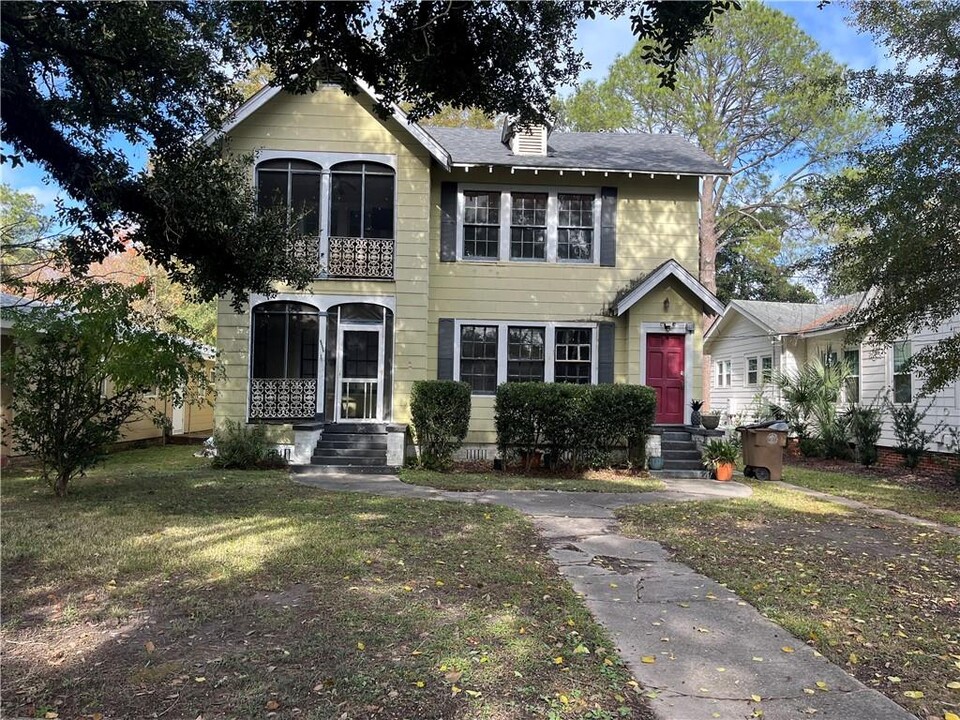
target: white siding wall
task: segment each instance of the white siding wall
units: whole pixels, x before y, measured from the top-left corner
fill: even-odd
[[[711,409],[736,416],[753,408],[757,395],[762,391],[764,399],[775,401],[772,385],[763,386],[747,384],[747,357],[772,355],[774,370],[780,367],[780,349],[775,337],[769,336],[766,331],[737,313],[716,338],[711,347]],[[732,367],[731,386],[718,386],[716,379],[716,366],[719,361],[731,360]]]
[[[879,405],[889,393],[892,397],[893,374],[893,354],[890,345],[872,345],[865,341],[861,351],[862,377],[862,397],[864,404],[875,400]],[[914,373],[912,385],[914,398],[920,398],[919,408],[930,408],[923,424],[924,428],[931,432],[941,420],[947,426],[960,428],[960,381],[953,383],[931,397],[920,397],[919,393],[923,380],[919,374]],[[912,353],[916,353],[923,347],[960,332],[960,315],[938,327],[910,336]],[[889,414],[885,413],[884,425],[880,445],[891,447],[896,446]],[[928,449],[936,451],[947,450],[942,444],[935,442]]]

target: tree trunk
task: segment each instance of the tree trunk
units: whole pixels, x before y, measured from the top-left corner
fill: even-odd
[[[67,487],[69,480],[69,474],[62,473],[58,473],[54,483],[54,491],[56,496],[61,498],[66,496],[67,492]]]

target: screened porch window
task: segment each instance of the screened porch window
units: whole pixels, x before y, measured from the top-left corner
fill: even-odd
[[[331,183],[330,235],[340,237],[382,239],[394,239],[394,195],[395,179],[393,169],[385,165],[369,162],[350,162],[337,165],[332,168]]]
[[[299,303],[276,302],[259,305],[253,310],[253,363],[252,372],[254,378],[274,378],[317,379],[319,359],[319,312],[313,307]]]
[[[265,161],[257,165],[257,182],[258,204],[261,209],[286,208],[290,219],[296,221],[296,232],[301,235],[316,236],[320,234],[321,167],[308,161],[280,159]]]

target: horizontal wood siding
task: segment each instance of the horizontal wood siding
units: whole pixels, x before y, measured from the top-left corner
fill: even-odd
[[[513,175],[509,171],[476,169],[472,172],[435,170],[431,187],[430,286],[428,341],[428,376],[437,377],[437,331],[439,318],[533,321],[611,321],[610,305],[618,293],[668,259],[675,259],[695,276],[698,272],[698,179],[663,177],[588,174],[584,176],[570,173],[519,171]],[[610,185],[618,187],[616,267],[534,262],[440,262],[440,202],[441,180],[476,185],[482,184],[597,188]],[[639,323],[655,321],[694,322],[697,327],[695,369],[700,378],[701,305],[691,294],[671,285],[668,289],[658,288],[632,309],[627,317],[616,318],[614,381],[639,383]],[[495,441],[492,397],[474,396],[468,443],[491,443]],[[662,306],[666,291],[672,293],[671,310],[665,315]]]
[[[349,97],[338,88],[324,87],[309,95],[280,94],[230,132],[230,150],[242,155],[259,149],[384,154],[396,156],[397,206],[395,280],[391,282],[319,280],[303,292],[313,294],[392,296],[396,298],[393,418],[398,422],[409,421],[409,394],[413,381],[426,376],[427,300],[430,277],[427,258],[430,197],[430,154],[392,119],[382,120],[374,115],[369,99],[363,95]],[[217,424],[228,418],[243,421],[246,415],[248,375],[249,313],[234,314],[227,301],[219,302],[218,345],[223,354],[226,376],[220,385],[215,415]],[[297,292],[279,285],[280,292]]]

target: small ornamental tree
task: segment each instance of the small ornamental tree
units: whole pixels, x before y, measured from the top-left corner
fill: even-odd
[[[145,401],[145,391],[151,391],[177,406],[206,399],[212,382],[205,370],[202,346],[183,337],[151,329],[144,316],[132,308],[148,291],[144,284],[127,287],[112,283],[71,282],[43,287],[44,295],[59,298],[54,304],[29,304],[11,317],[15,331],[15,350],[6,370],[12,378],[13,441],[19,449],[40,461],[42,477],[60,498],[67,493],[68,484],[103,459],[110,445],[120,440],[122,424],[137,417],[150,416],[160,425],[165,419]],[[177,319],[167,318],[176,327]]]

